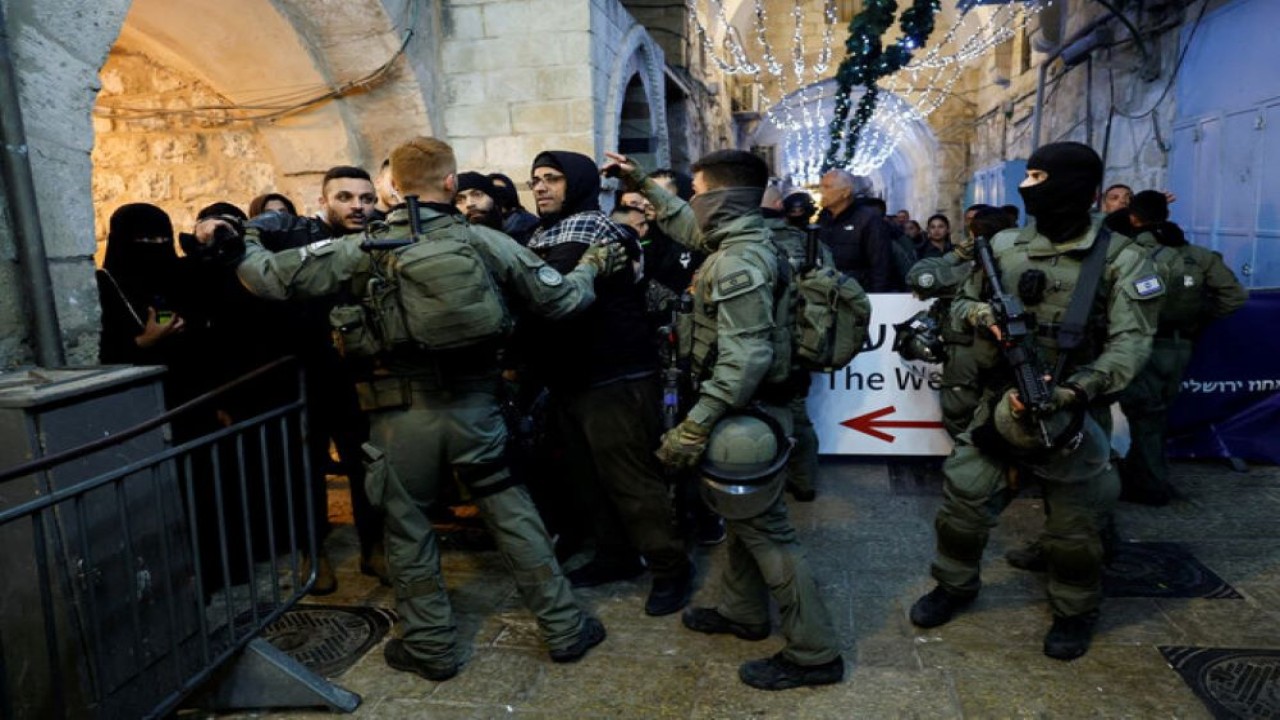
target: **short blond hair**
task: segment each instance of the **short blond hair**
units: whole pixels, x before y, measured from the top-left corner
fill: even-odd
[[[428,190],[439,190],[447,177],[456,173],[457,165],[456,157],[450,145],[441,140],[421,135],[395,148],[390,155],[390,164],[392,179],[402,192],[409,189]]]

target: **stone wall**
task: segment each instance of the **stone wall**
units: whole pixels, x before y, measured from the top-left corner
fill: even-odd
[[[229,201],[247,211],[251,198],[279,187],[275,166],[254,123],[239,123],[228,126],[201,116],[180,114],[191,107],[225,105],[230,102],[199,80],[125,47],[114,48],[101,72],[100,103],[133,108],[152,108],[167,114],[134,119],[95,117],[96,140],[92,156],[94,165],[93,198],[99,254],[103,253],[110,214],[123,203],[151,202],[168,212],[178,232],[191,229],[198,209],[216,201]],[[300,206],[310,204],[311,197],[295,199]]]
[[[41,222],[55,294],[55,300],[68,363],[94,363],[98,328],[98,305],[92,258],[94,250],[90,160],[93,137],[90,113],[98,83],[98,72],[119,30],[128,6],[127,0],[85,3],[68,0],[2,0],[13,62],[18,74],[20,97]],[[0,251],[7,262],[0,287],[0,366],[10,367],[33,360],[15,272],[11,231],[0,227]]]
[[[1167,187],[1168,155],[1175,107],[1173,92],[1161,99],[1176,61],[1182,10],[1156,16],[1150,13],[1137,19],[1160,74],[1154,79],[1143,78],[1144,61],[1123,24],[1114,19],[1104,25],[1113,46],[1096,49],[1089,60],[1070,68],[1055,60],[1047,77],[1040,143],[1070,140],[1092,145],[1106,160],[1105,183],[1126,183],[1136,190]],[[1018,62],[1018,51],[1005,58],[998,53],[987,56],[977,72],[972,143],[971,171],[1010,159],[1027,158],[1031,151],[1037,71],[1046,56],[1035,52],[1025,72]],[[1098,4],[1084,0],[1070,0],[1066,32],[1067,39],[1108,12]],[[1006,88],[989,81],[997,77],[1009,80]],[[1164,29],[1152,39],[1153,29]],[[1004,69],[996,65],[1009,62]]]
[[[530,163],[541,150],[564,149],[595,155],[593,80],[590,0],[449,0],[442,4],[443,44],[441,50],[445,104],[444,132],[456,151],[461,169],[507,174],[518,182],[528,178]]]

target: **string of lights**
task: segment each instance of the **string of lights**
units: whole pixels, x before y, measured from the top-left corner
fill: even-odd
[[[708,0],[707,18],[715,30],[707,30],[693,0],[687,4],[704,47],[722,70],[756,86],[767,122],[784,132],[785,169],[792,182],[815,182],[823,166],[845,168],[862,175],[875,170],[891,156],[912,126],[924,121],[946,101],[968,65],[1024,28],[1033,17],[1056,0],[1015,0],[977,10],[974,0],[960,0],[956,16],[938,42],[929,42],[934,17],[940,10],[940,0],[913,0],[896,20],[903,34],[891,43],[882,38],[895,21],[897,2],[868,0],[859,16],[872,9],[876,17],[853,18],[842,67],[854,82],[848,95],[833,91],[828,77],[838,16],[835,0],[822,1],[822,45],[815,62],[809,64],[804,30],[815,25],[805,7],[813,1],[795,0],[791,8],[792,32],[789,63],[783,63],[768,33],[771,24],[765,1],[753,0],[750,34],[754,37],[760,62],[754,62],[738,31],[729,22],[723,0]],[[723,54],[718,54],[712,37],[722,38]]]

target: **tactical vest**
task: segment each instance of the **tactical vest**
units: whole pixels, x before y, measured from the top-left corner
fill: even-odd
[[[369,275],[355,278],[354,286],[359,305],[338,305],[331,311],[330,319],[344,356],[366,357],[407,348],[432,352],[452,351],[507,337],[513,324],[501,294],[480,253],[472,243],[472,232],[464,219],[427,210],[422,211],[422,234],[415,242],[393,249],[374,251]],[[412,233],[407,218],[396,218],[379,240],[409,239]]]
[[[1030,226],[1018,231],[1005,231],[995,237],[999,242],[993,242],[993,250],[1006,290],[1019,295],[1027,310],[1035,319],[1037,339],[1045,369],[1052,368],[1057,362],[1058,351],[1057,332],[1070,304],[1082,267],[1086,250],[1068,252],[1046,257],[1031,258],[1027,245],[1036,234],[1034,227]],[[1111,290],[1104,271],[1104,278],[1100,283],[1090,312],[1085,341],[1074,351],[1065,364],[1064,377],[1070,374],[1074,368],[1091,362],[1100,354],[1107,339],[1107,321]],[[1117,241],[1110,244],[1107,251],[1107,267],[1131,242]],[[1042,284],[1033,280],[1036,272],[1044,274],[1043,287],[1038,294],[1032,286]]]
[[[681,354],[690,358],[693,378],[700,380],[709,377],[716,363],[718,331],[718,306],[721,301],[737,296],[732,290],[727,295],[713,282],[716,266],[727,257],[740,256],[763,273],[774,297],[774,326],[770,335],[770,342],[773,352],[771,364],[762,383],[781,383],[790,377],[791,361],[790,314],[795,299],[788,296],[786,277],[778,275],[783,272],[789,273],[789,263],[780,257],[772,243],[743,242],[733,244],[709,256],[695,274],[693,286],[693,311],[680,317]],[[743,292],[750,292],[756,286],[744,287]]]

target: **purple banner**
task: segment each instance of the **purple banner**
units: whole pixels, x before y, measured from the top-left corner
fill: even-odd
[[[1241,310],[1209,327],[1196,343],[1195,353],[1182,382],[1182,389],[1170,411],[1168,452],[1170,457],[1191,458],[1231,457],[1280,464],[1280,348],[1280,291],[1252,291],[1249,300]]]

